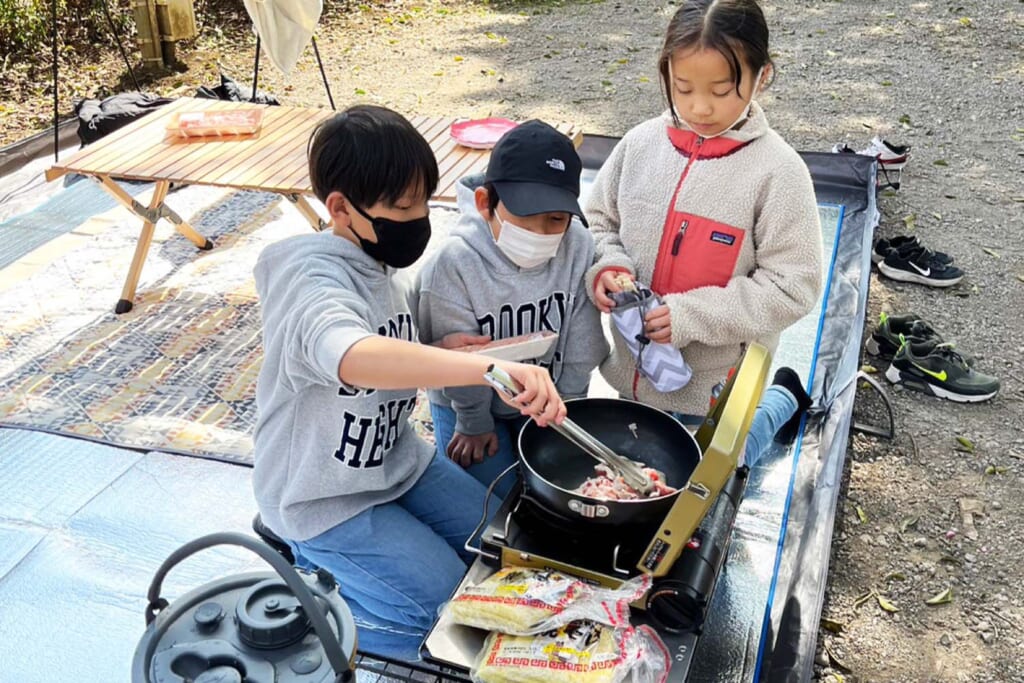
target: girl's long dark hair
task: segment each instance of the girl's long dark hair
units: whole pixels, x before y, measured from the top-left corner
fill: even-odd
[[[672,101],[672,85],[669,70],[669,63],[676,52],[697,49],[713,49],[718,51],[730,65],[736,90],[739,95],[742,76],[741,64],[745,62],[752,72],[773,64],[769,52],[769,31],[762,9],[755,0],[685,0],[669,23],[658,64],[665,94],[674,118],[676,117]]]

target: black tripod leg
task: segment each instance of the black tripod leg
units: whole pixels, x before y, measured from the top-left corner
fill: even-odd
[[[252,93],[251,95],[250,102],[255,102],[257,90],[260,58],[261,40],[259,33],[257,31],[257,38],[255,52],[255,59],[253,77]]]
[[[311,39],[312,45],[323,81],[328,99],[332,110],[337,110],[332,96],[329,84],[317,45],[315,37],[314,35]]]

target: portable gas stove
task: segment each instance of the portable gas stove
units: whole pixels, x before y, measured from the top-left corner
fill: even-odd
[[[632,605],[634,624],[648,623],[657,630],[673,655],[670,681],[684,681],[717,579],[727,555],[732,528],[747,481],[747,468],[737,467],[754,412],[764,388],[770,357],[765,347],[752,344],[695,435],[703,457],[660,526],[602,527],[581,525],[578,519],[569,519],[534,501],[519,481],[480,535],[480,548],[472,546],[476,535],[466,545],[479,555],[462,584],[477,583],[500,567],[515,566],[552,569],[612,588],[642,573],[652,576],[652,584],[646,595]],[[485,633],[453,624],[443,613],[424,642],[424,657],[446,666],[468,669],[482,645]]]

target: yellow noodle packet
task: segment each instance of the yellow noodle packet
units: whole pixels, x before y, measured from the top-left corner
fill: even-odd
[[[575,620],[587,619],[613,626],[628,625],[629,604],[642,596],[650,585],[650,577],[642,576],[624,583],[616,590],[588,584],[578,579],[554,571],[526,568],[506,567],[477,584],[467,586],[444,607],[455,623],[487,630],[517,635],[529,635],[551,630]]]
[[[670,664],[668,652],[658,636],[647,627],[618,629],[587,620],[578,620],[541,634],[530,636],[513,636],[493,632],[487,639],[471,674],[475,683],[620,683],[631,675],[633,683],[664,683]]]

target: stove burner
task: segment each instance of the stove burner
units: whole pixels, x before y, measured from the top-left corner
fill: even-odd
[[[656,529],[654,526],[604,527],[589,524],[579,518],[574,519],[549,510],[525,492],[521,484],[517,484],[510,493],[483,534],[483,541],[499,558],[503,549],[518,551],[526,555],[542,557],[573,567],[577,567],[624,579],[637,575],[635,567]]]
[[[480,555],[493,566],[515,565],[550,568],[611,585],[638,575],[637,566],[657,528],[652,526],[610,527],[570,518],[548,509],[529,496],[518,481],[482,534]],[[663,633],[691,633],[700,630],[720,570],[725,560],[733,524],[746,482],[746,468],[740,468],[722,490],[709,513],[686,545],[685,549],[666,575],[655,579],[643,606],[647,620]]]

